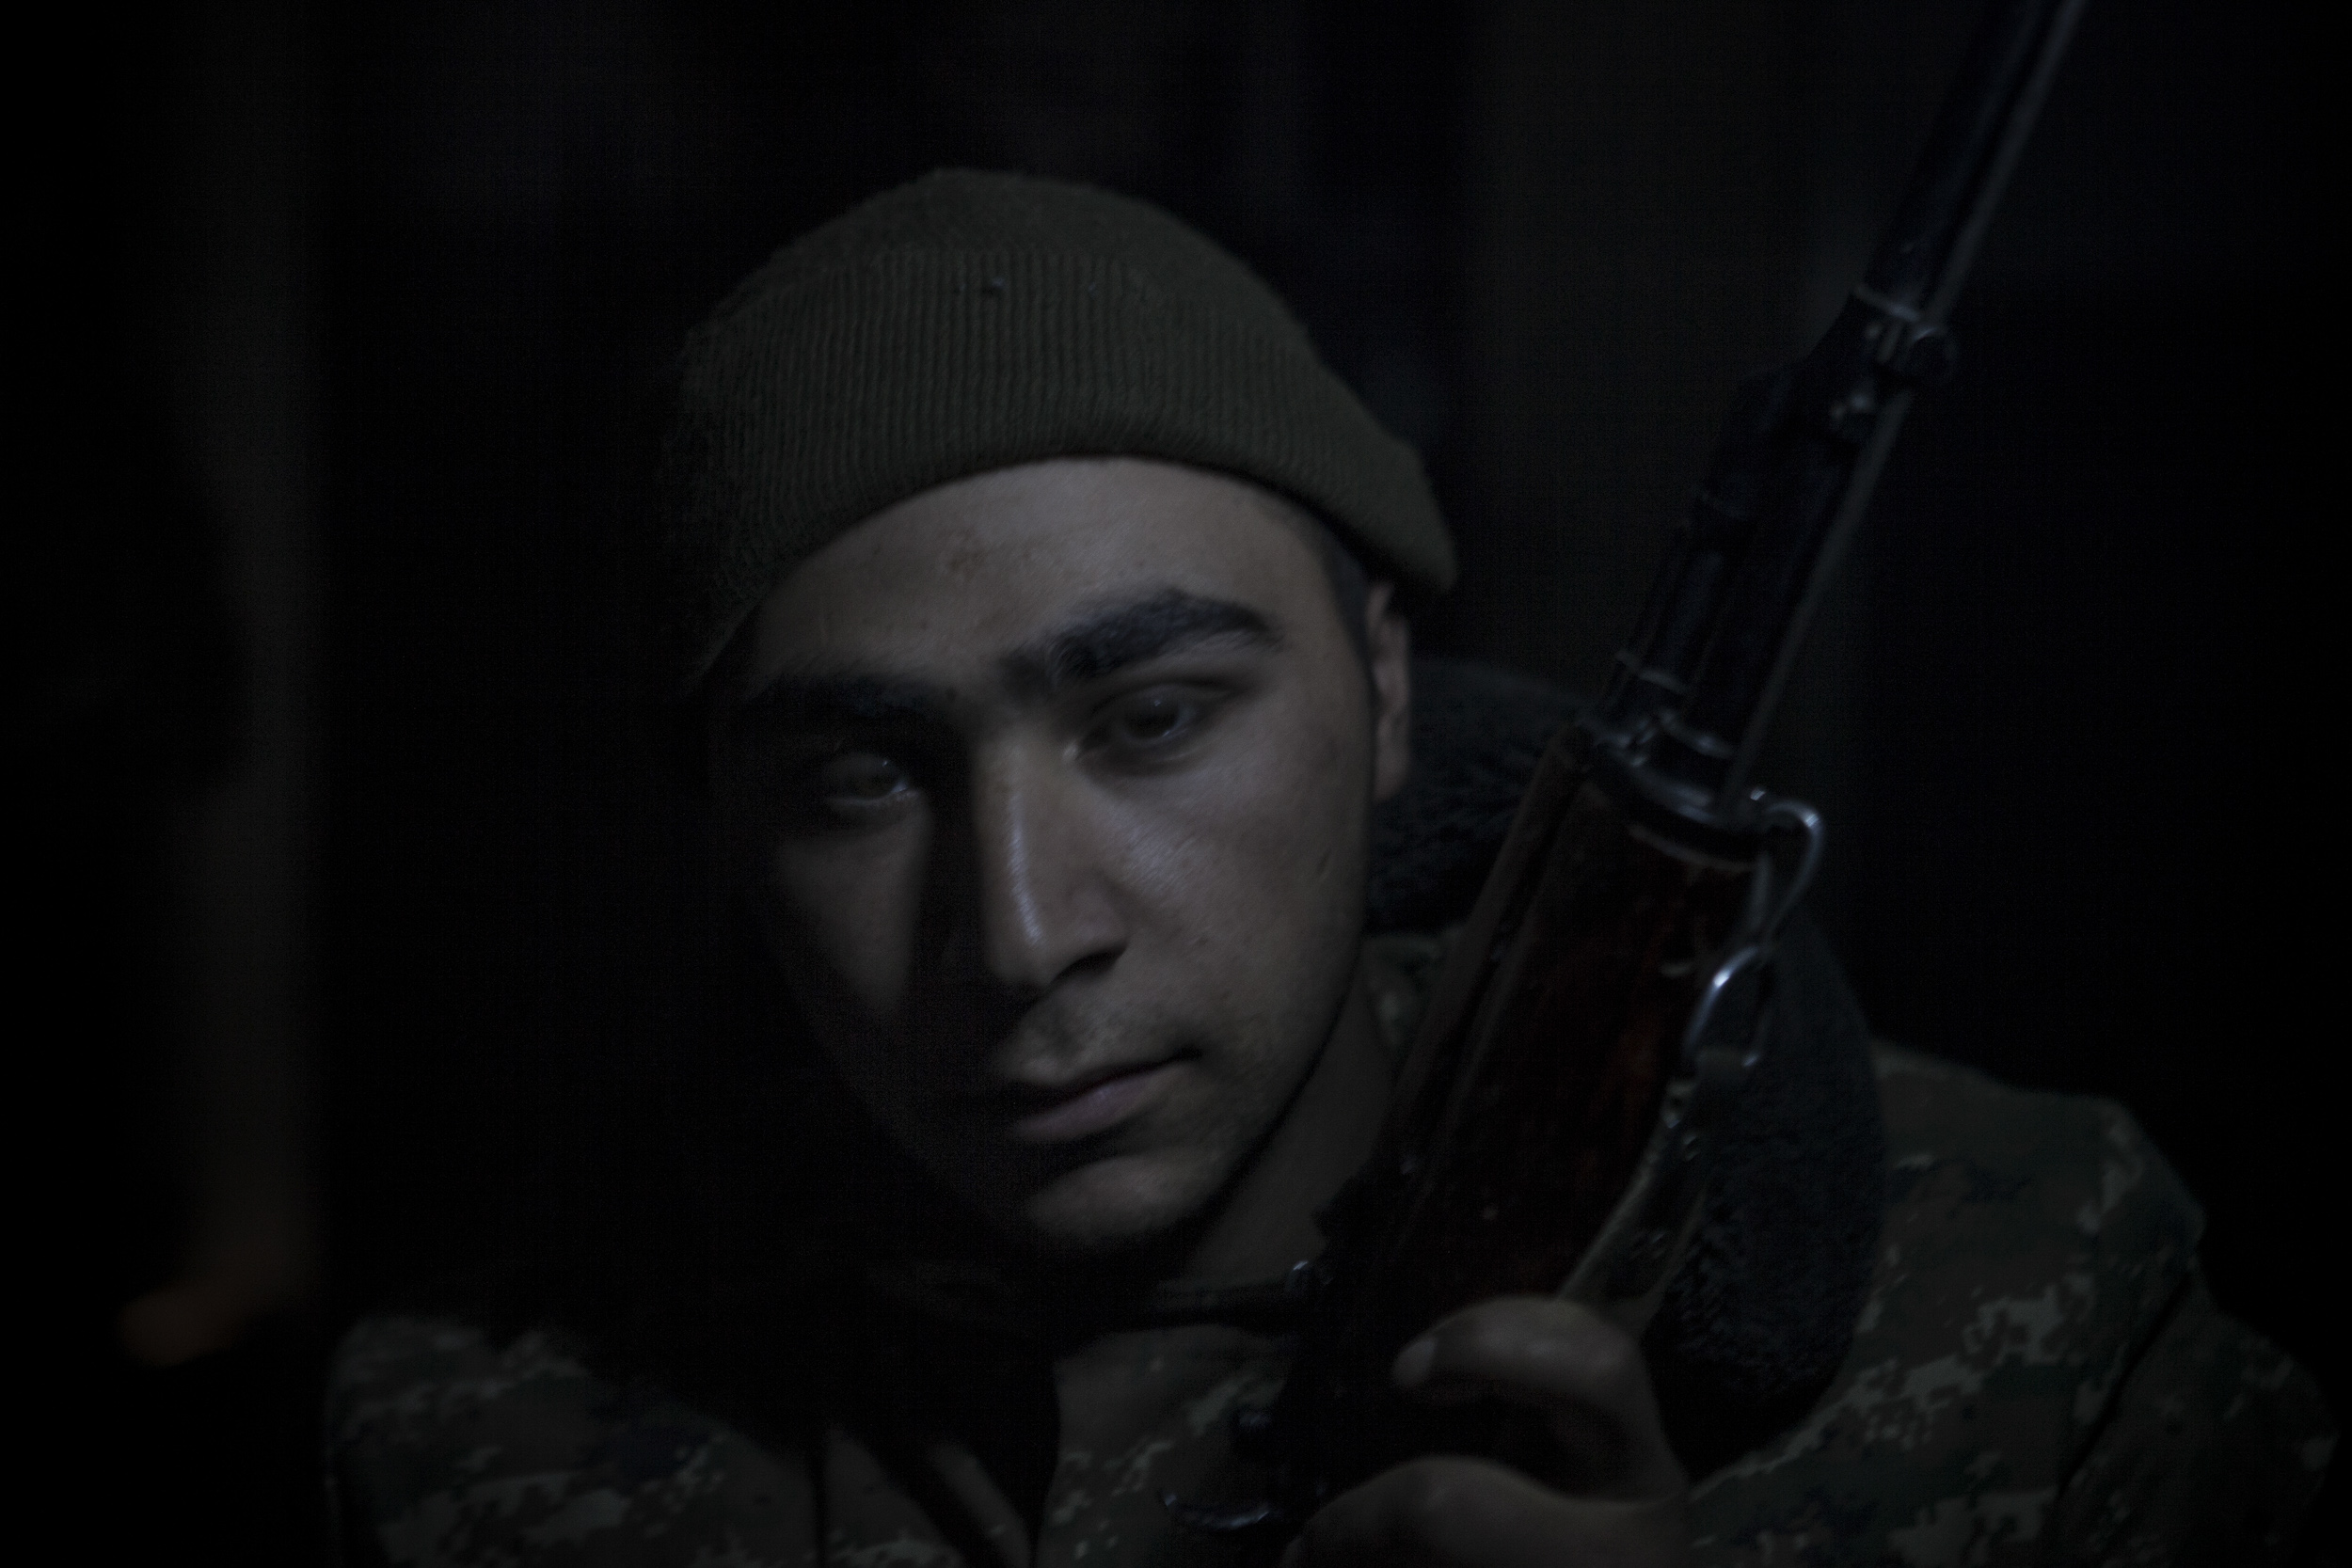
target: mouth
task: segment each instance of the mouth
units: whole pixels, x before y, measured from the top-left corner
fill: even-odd
[[[1016,1142],[1041,1146],[1071,1143],[1107,1132],[1142,1113],[1164,1097],[1186,1058],[1181,1056],[1128,1068],[1111,1069],[1062,1085],[1025,1086],[1018,1092],[1009,1131]]]

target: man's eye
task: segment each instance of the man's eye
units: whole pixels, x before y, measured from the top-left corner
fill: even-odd
[[[1122,700],[1102,716],[1095,732],[1101,742],[1128,751],[1148,751],[1167,747],[1188,737],[1202,720],[1205,705],[1194,697],[1180,693],[1155,691],[1141,693]]]
[[[891,758],[876,752],[861,752],[839,754],[817,766],[808,776],[806,794],[816,803],[838,813],[861,814],[895,804],[914,792],[914,784],[906,768]]]

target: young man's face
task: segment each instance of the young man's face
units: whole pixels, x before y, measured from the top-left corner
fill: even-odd
[[[1330,1033],[1358,958],[1372,801],[1400,785],[1406,768],[1405,637],[1379,587],[1372,594],[1374,683],[1349,636],[1310,528],[1246,483],[1158,462],[1103,459],[1044,462],[944,484],[872,516],[802,565],[768,596],[749,629],[748,675],[723,737],[723,777],[758,863],[774,951],[817,1041],[869,1113],[937,1180],[1011,1235],[1053,1252],[1101,1252],[1159,1236],[1203,1212],[1275,1125]]]

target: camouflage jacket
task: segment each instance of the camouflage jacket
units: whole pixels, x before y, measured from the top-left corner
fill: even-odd
[[[1858,1318],[1829,1386],[1768,1439],[1697,1480],[1690,1511],[1699,1562],[1916,1564],[2262,1562],[2285,1558],[2332,1456],[2335,1429],[2313,1384],[2286,1355],[2217,1310],[2197,1270],[2198,1209],[2123,1110],[2102,1101],[2021,1092],[1933,1058],[1881,1046],[1872,1054],[1885,1134],[1885,1205]],[[1200,1325],[1103,1336],[1052,1363],[1060,1437],[1041,1512],[1009,1503],[985,1459],[951,1431],[855,1414],[764,1439],[653,1389],[609,1380],[546,1332],[498,1339],[457,1320],[386,1316],[361,1323],[342,1345],[326,1416],[339,1545],[348,1565],[732,1565],[1205,1564],[1235,1560],[1222,1543],[1172,1528],[1162,1493],[1221,1500],[1248,1495],[1254,1477],[1228,1449],[1229,1413],[1270,1395],[1285,1372],[1283,1341],[1233,1327]],[[919,1316],[888,1359],[904,1366],[937,1365]],[[1411,997],[1383,993],[1384,1023],[1409,1025]]]

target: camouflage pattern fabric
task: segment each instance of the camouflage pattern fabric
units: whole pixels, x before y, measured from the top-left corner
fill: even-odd
[[[1889,1207],[1876,1277],[1846,1365],[1810,1411],[1778,1437],[1698,1483],[1691,1510],[1700,1562],[1942,1564],[2260,1562],[2282,1559],[2332,1457],[2335,1429],[2312,1383],[2286,1355],[2217,1311],[2196,1268],[2198,1210],[2123,1111],[2101,1101],[2023,1093],[1934,1059],[1889,1049],[1878,1060],[1889,1144]],[[424,1565],[930,1568],[951,1564],[1214,1564],[1231,1559],[1223,1544],[1172,1529],[1158,1500],[1163,1488],[1211,1500],[1246,1496],[1251,1477],[1227,1450],[1228,1413],[1267,1396],[1283,1372],[1278,1340],[1211,1325],[1105,1336],[1055,1365],[1063,1436],[1037,1541],[976,1456],[949,1437],[910,1433],[894,1466],[841,1426],[826,1426],[797,1447],[766,1446],[682,1404],[611,1384],[543,1333],[499,1344],[460,1323],[383,1317],[355,1328],[338,1354],[326,1412],[330,1485],[347,1563]]]
[[[2284,1560],[2333,1455],[2335,1428],[2314,1384],[2288,1356],[2217,1310],[2195,1265],[2200,1211],[2125,1111],[2106,1101],[2017,1092],[1963,1069],[1913,1053],[1881,1047],[1877,1062],[1888,1137],[1889,1203],[1877,1272],[1850,1354],[1835,1383],[1791,1430],[1699,1483],[1692,1502],[1703,1563],[1891,1563],[1912,1568],[2035,1563],[2266,1562]]]

